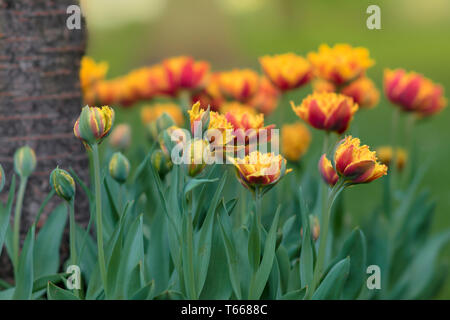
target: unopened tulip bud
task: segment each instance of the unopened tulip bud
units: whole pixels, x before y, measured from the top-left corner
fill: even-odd
[[[206,167],[206,163],[204,158],[205,152],[209,146],[208,141],[199,139],[192,142],[189,147],[189,155],[188,174],[193,177],[199,174]]]
[[[118,152],[114,153],[109,163],[109,170],[111,177],[115,180],[120,184],[124,183],[128,177],[130,169],[130,164],[128,160],[122,153]]]
[[[309,221],[311,236],[314,241],[317,241],[319,237],[320,233],[320,226],[319,221],[317,217],[312,215],[309,215]],[[301,237],[303,237],[303,227],[302,229],[301,227],[300,232]]]
[[[2,166],[0,164],[0,193],[3,189],[5,184],[5,174]]]
[[[151,158],[151,163],[154,168],[159,174],[162,177],[169,172],[173,165],[170,159],[163,151],[158,149],[153,152]]]
[[[66,171],[62,169],[56,168],[51,172],[50,177],[50,184],[53,188],[58,196],[67,201],[71,201],[75,194],[75,184],[74,180],[70,174]]]
[[[112,148],[117,149],[115,150],[123,151],[128,148],[131,142],[131,130],[129,125],[125,124],[119,124],[121,125],[117,125],[115,129],[113,130],[109,139],[109,142]]]
[[[36,156],[34,150],[27,146],[24,146],[17,150],[14,155],[14,168],[17,174],[22,178],[28,178],[36,168]]]
[[[98,144],[101,143],[104,138],[108,136],[110,132],[114,122],[115,114],[113,109],[107,106],[100,107],[102,108],[85,106],[82,110],[80,116],[76,122],[74,126],[74,133],[76,137],[83,141],[84,145],[90,146],[96,143]]]

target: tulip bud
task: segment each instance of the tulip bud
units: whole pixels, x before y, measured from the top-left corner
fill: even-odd
[[[3,189],[5,184],[5,179],[6,181],[4,171],[2,166],[0,164],[0,193]]]
[[[117,152],[115,153],[114,153],[109,163],[109,170],[111,177],[115,180],[120,184],[123,184],[126,180],[129,174],[130,168],[130,164],[128,160],[122,153],[118,152]]]
[[[310,230],[311,236],[314,241],[317,241],[319,237],[320,233],[320,226],[319,221],[317,217],[313,215],[309,215],[309,219]],[[300,232],[301,237],[303,237],[303,227],[302,229],[301,227]]]
[[[152,165],[159,174],[162,177],[166,175],[171,169],[173,164],[172,163],[170,159],[163,151],[158,149],[153,152],[151,158],[151,163]]]
[[[75,183],[71,175],[66,171],[62,169],[56,168],[51,172],[50,177],[50,184],[54,189],[57,195],[67,201],[71,201],[75,194]]]
[[[151,122],[147,125],[147,134],[150,141],[157,141],[159,134],[163,131],[175,125],[175,121],[172,118],[168,113],[164,112],[161,116],[158,117],[155,121]]]
[[[131,142],[131,130],[129,125],[125,124],[119,124],[121,125],[117,125],[115,129],[113,130],[109,139],[109,142],[112,148],[117,149],[115,150],[123,151],[128,148]]]
[[[34,150],[27,146],[25,146],[20,148],[15,152],[14,157],[14,167],[17,174],[22,178],[28,178],[36,168],[36,156]]]
[[[100,107],[102,108],[85,106],[82,110],[80,116],[76,122],[74,126],[74,133],[76,137],[83,141],[84,145],[90,146],[96,143],[98,144],[101,143],[104,138],[108,136],[110,132],[114,122],[115,114],[113,109],[107,106]]]
[[[204,152],[209,150],[205,149],[209,147],[208,141],[197,139],[192,142],[189,146],[188,170],[188,174],[192,177],[197,175],[205,168],[206,164],[204,157]]]

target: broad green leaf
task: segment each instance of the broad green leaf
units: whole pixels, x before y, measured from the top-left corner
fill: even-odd
[[[259,268],[255,275],[252,277],[249,290],[249,299],[259,299],[263,291],[269,277],[274,262],[277,231],[280,210],[279,206],[273,220],[272,225],[267,236],[264,249],[264,254]]]
[[[47,291],[47,298],[50,300],[79,300],[79,298],[75,296],[72,292],[69,291],[56,286],[52,282],[48,282]]]
[[[14,300],[27,300],[31,299],[33,286],[34,277],[33,262],[34,239],[35,233],[35,226],[33,225],[29,230],[23,245],[23,247],[19,257],[18,269],[18,273],[16,279],[16,288],[13,297]]]
[[[304,297],[306,292],[306,288],[301,288],[303,289],[300,289],[293,291],[287,293],[280,298],[280,300],[302,300]]]
[[[350,258],[348,257],[334,265],[328,273],[312,296],[312,300],[326,300],[337,299],[341,296],[344,285],[349,273],[350,269]]]
[[[61,204],[55,208],[51,214],[48,217],[44,225],[37,235],[34,250],[34,277],[39,278],[43,276],[55,274],[58,270],[60,260],[59,255],[59,251],[64,229],[67,219],[67,210],[65,205]]]
[[[224,244],[227,261],[229,276],[234,293],[237,299],[242,299],[238,267],[238,255],[235,248],[233,240],[228,236],[230,235],[232,236],[231,226],[231,222],[226,220],[228,220],[231,218],[227,214],[223,212],[219,219],[219,225],[222,238]]]
[[[189,180],[187,184],[185,185],[183,194],[186,195],[187,193],[195,188],[196,188],[205,184],[215,182],[219,180],[217,179],[194,179],[196,178]]]
[[[216,208],[218,207],[219,202],[222,192],[224,186],[227,178],[227,172],[225,171],[221,179],[214,195],[210,204],[204,221],[200,230],[199,238],[197,244],[197,258],[195,262],[197,275],[196,284],[197,294],[199,294],[203,288],[206,279],[210,258],[212,239],[213,222],[214,222]]]
[[[131,300],[150,300],[153,298],[154,292],[154,281],[152,281],[143,287],[134,294],[131,298]]]
[[[13,176],[10,188],[8,199],[5,207],[3,207],[0,203],[0,255],[1,255],[3,247],[9,224],[10,216],[13,202],[15,193],[15,183],[16,179],[14,174]]]
[[[300,278],[302,287],[309,287],[313,280],[314,264],[314,260],[313,247],[312,243],[310,226],[309,221],[308,214],[305,202],[302,195],[302,189],[299,189],[299,193],[298,197],[300,202],[302,222],[303,234],[302,244],[300,256]]]

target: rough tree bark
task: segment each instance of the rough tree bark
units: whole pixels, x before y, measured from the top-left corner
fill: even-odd
[[[79,79],[79,69],[80,61],[85,49],[85,30],[68,30],[66,26],[67,15],[66,10],[69,5],[77,4],[77,0],[0,0],[0,162],[3,166],[9,182],[13,174],[13,155],[16,149],[26,144],[34,149],[38,160],[37,169],[30,179],[26,192],[21,230],[22,236],[31,224],[41,203],[50,189],[48,182],[50,172],[58,165],[65,168],[73,167],[76,172],[85,178],[87,172],[88,162],[81,143],[74,138],[72,130],[74,121],[79,114],[82,101]],[[10,267],[4,251],[0,263],[0,276],[10,274]],[[77,222],[85,222],[89,216],[85,205],[77,208]],[[54,199],[44,214],[48,213],[55,204],[60,202]],[[82,197],[82,193],[78,192],[77,197]],[[6,195],[4,191],[2,195],[3,201]]]

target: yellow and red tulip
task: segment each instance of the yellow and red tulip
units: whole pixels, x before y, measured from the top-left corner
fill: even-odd
[[[110,132],[114,122],[115,114],[113,109],[107,106],[100,107],[102,108],[85,106],[82,111],[74,126],[74,133],[76,137],[83,141],[84,145],[90,146],[94,144],[100,144],[104,138],[108,136]]]
[[[165,59],[162,64],[166,72],[169,85],[175,91],[182,89],[195,89],[204,85],[209,72],[210,67],[209,63],[202,61],[196,61],[191,57],[181,56],[179,57],[174,57],[169,59]]]
[[[293,53],[288,53],[271,56],[262,56],[259,60],[264,72],[270,81],[279,89],[283,91],[294,89],[306,84],[311,80],[313,74],[311,64],[304,58]]]
[[[386,69],[384,75],[384,89],[386,97],[394,104],[402,108],[402,110],[409,112],[416,112],[422,116],[429,116],[438,113],[446,106],[447,102],[443,95],[444,91],[441,85],[436,84],[422,75],[414,72],[406,72],[405,70],[401,69],[392,70]]]
[[[131,129],[130,125],[126,124],[120,124],[116,126],[115,126],[109,138],[109,143],[112,148],[121,151],[123,151],[128,148],[131,142]]]
[[[296,123],[283,125],[281,129],[281,145],[283,154],[286,159],[292,161],[299,161],[308,149],[311,141],[311,135],[307,127],[302,123],[298,122]]]
[[[330,160],[326,157],[326,154],[323,154],[320,159],[318,165],[319,171],[323,179],[328,185],[333,186],[337,183],[339,177],[333,167]]]
[[[360,146],[360,139],[349,136],[342,140],[335,149],[334,158],[334,164],[337,174],[348,183],[353,184],[367,183],[377,179],[387,174],[387,166],[378,161],[375,151],[371,151],[367,145]]]
[[[313,93],[305,98],[302,102],[300,106],[296,106],[291,100],[291,105],[294,112],[301,118],[315,128],[327,131],[334,131],[340,134],[346,131],[353,118],[354,113],[358,110],[358,105],[354,102],[352,98],[340,94],[332,93]]]
[[[377,154],[380,161],[382,163],[389,167],[394,157],[394,151],[392,147],[390,146],[383,146],[376,149]],[[408,154],[406,150],[402,148],[396,148],[395,156],[396,160],[396,166],[399,171],[401,171],[405,166],[408,158]]]
[[[291,169],[286,169],[286,160],[280,155],[276,155],[273,153],[261,153],[258,151],[254,151],[243,158],[231,158],[229,159],[235,166],[238,179],[243,186],[253,191],[257,190],[261,190],[263,193],[268,191],[272,187],[286,174],[293,170]]]
[[[260,79],[259,75],[252,70],[248,69],[236,69],[226,72],[221,72],[219,76],[219,87],[223,95],[228,98],[242,102],[246,102],[252,98],[257,93],[259,85]]]
[[[374,62],[370,57],[369,52],[366,48],[360,47],[353,47],[347,44],[336,44],[333,48],[325,44],[322,44],[319,48],[318,52],[312,52],[308,54],[308,59],[312,65],[316,76],[322,79],[329,81],[338,86],[345,84],[355,79],[364,74],[366,70],[374,64]]]
[[[175,123],[180,126],[184,124],[184,120],[183,113],[179,106],[173,103],[157,103],[150,106],[144,106],[141,110],[141,119],[144,124],[147,124],[157,120],[163,113],[167,113],[172,118]]]
[[[82,90],[85,95],[90,89],[93,85],[100,81],[104,79],[107,73],[109,67],[107,62],[102,62],[98,63],[88,56],[84,56],[81,61],[80,70],[79,76]]]
[[[361,77],[352,82],[347,86],[343,88],[340,92],[341,93],[352,98],[358,104],[360,108],[367,109],[375,107],[379,101],[379,92],[372,80],[366,77]]]
[[[277,107],[280,94],[279,90],[275,87],[273,85],[266,77],[261,77],[259,87],[257,92],[254,96],[248,103],[251,106],[255,108],[259,111],[267,115],[271,114]]]

